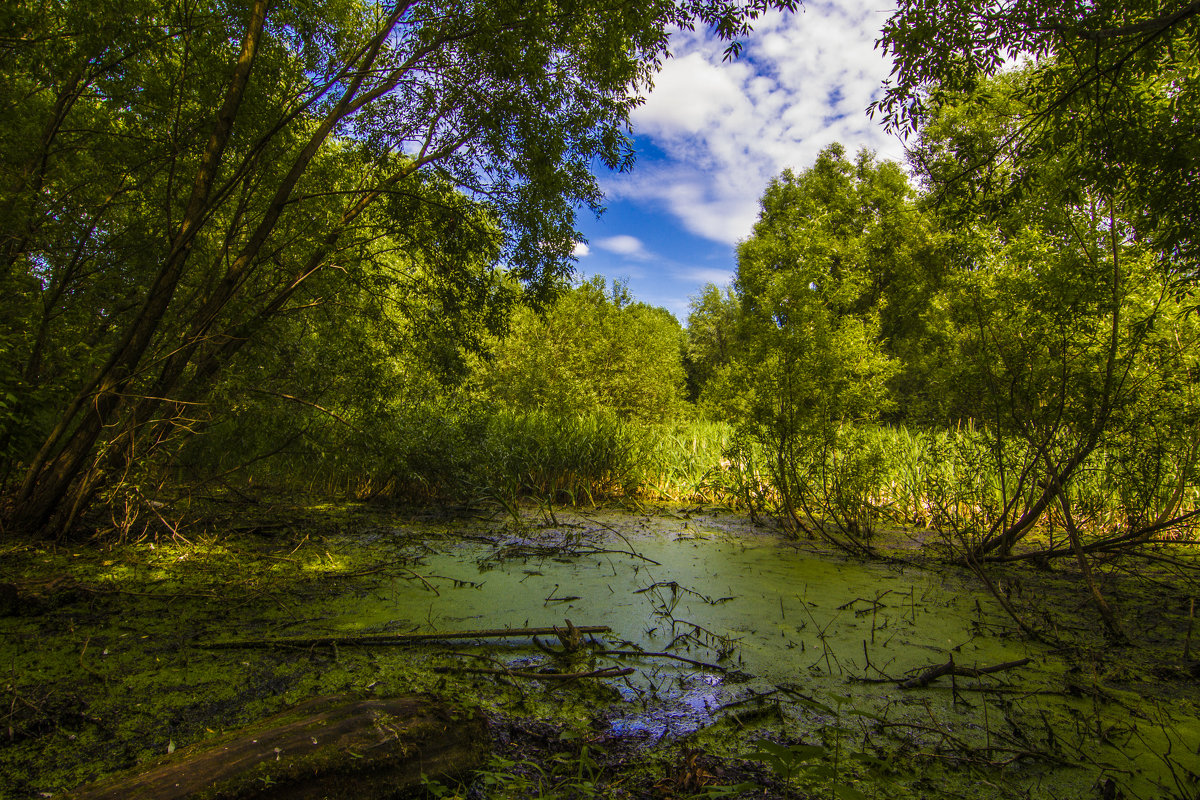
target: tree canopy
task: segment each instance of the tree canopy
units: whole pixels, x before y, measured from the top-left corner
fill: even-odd
[[[992,189],[1018,193],[1034,173],[1028,166],[1052,156],[1071,171],[1070,191],[1103,193],[1116,201],[1139,235],[1156,240],[1163,265],[1190,285],[1196,281],[1200,244],[1196,237],[1200,215],[1195,193],[1178,191],[1200,180],[1200,147],[1195,132],[1199,122],[1200,4],[1186,0],[1155,2],[1036,0],[1015,3],[969,0],[902,0],[883,30],[880,44],[895,62],[883,98],[872,107],[892,129],[914,133],[944,105],[973,94],[983,103],[998,84],[989,80],[1026,61],[1017,93],[1008,93],[998,138],[959,166],[963,183],[992,182]],[[997,172],[1000,161],[1009,166]]]
[[[710,26],[730,40],[767,8],[793,8],[787,0],[504,3],[474,2],[377,2],[89,3],[8,2],[3,12],[0,160],[0,397],[8,523],[26,530],[66,528],[101,490],[185,427],[220,373],[274,321],[336,302],[334,271],[363,288],[421,273],[448,313],[492,298],[490,270],[544,292],[570,272],[577,207],[598,208],[601,202],[592,164],[626,170],[632,162],[627,119],[665,55],[671,27]]]
[[[517,309],[507,336],[496,343],[480,368],[479,385],[487,401],[507,407],[542,409],[568,417],[597,410],[615,413],[621,418],[650,422],[669,420],[680,409],[685,374],[680,356],[684,332],[669,311],[633,301],[625,284],[595,277],[562,294],[543,314],[528,308]]]

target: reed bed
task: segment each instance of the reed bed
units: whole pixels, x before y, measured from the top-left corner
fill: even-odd
[[[513,510],[523,499],[545,504],[581,505],[622,498],[698,503],[746,510],[755,515],[829,533],[848,532],[867,538],[880,527],[911,529],[970,544],[1037,500],[1042,485],[1028,476],[1036,472],[1035,453],[1016,440],[1000,440],[970,423],[939,430],[877,425],[845,426],[782,473],[779,459],[726,423],[696,419],[656,425],[637,424],[604,412],[575,415],[446,404],[413,408],[355,433],[337,425],[313,426],[291,447],[239,469],[218,436],[210,445],[209,471],[231,472],[237,480],[294,486],[315,492],[421,503],[494,502]],[[1198,507],[1197,492],[1179,459],[1099,448],[1065,488],[1079,527],[1095,537],[1153,519],[1174,503],[1174,512]],[[1052,508],[1040,523],[1051,534],[1063,524]],[[784,497],[784,480],[794,496]]]

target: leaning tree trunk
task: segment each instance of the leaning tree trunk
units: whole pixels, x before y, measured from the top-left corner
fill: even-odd
[[[99,374],[76,395],[30,465],[16,498],[11,520],[16,528],[31,531],[46,529],[55,515],[78,503],[65,503],[76,488],[85,465],[94,458],[98,440],[106,427],[112,423],[124,401],[124,393],[165,316],[181,278],[197,234],[205,223],[213,184],[247,86],[263,32],[269,0],[255,0],[240,54],[202,157],[186,209],[167,256],[138,315]]]

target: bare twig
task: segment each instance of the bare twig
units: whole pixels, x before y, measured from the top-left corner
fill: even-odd
[[[598,655],[611,656],[636,657],[653,657],[673,659],[682,662],[704,669],[727,673],[731,671],[728,667],[693,659],[667,652],[654,652],[635,650],[605,650],[599,652]]]
[[[548,672],[528,672],[505,669],[499,669],[464,667],[439,666],[434,668],[434,672],[445,673],[462,673],[485,674],[539,680],[572,680],[586,678],[601,678],[620,677],[631,674],[635,671],[633,667],[609,667],[596,670],[570,673]]]

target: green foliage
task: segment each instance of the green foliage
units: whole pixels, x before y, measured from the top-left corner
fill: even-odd
[[[343,285],[341,307],[359,304],[354,316],[312,314],[281,326],[277,335],[261,337],[256,347],[281,350],[239,362],[220,385],[225,408],[215,411],[205,436],[187,447],[185,461],[196,476],[256,464],[248,473],[258,480],[291,485],[307,482],[359,496],[389,496],[418,501],[488,499],[512,508],[522,497],[550,503],[590,503],[608,497],[646,494],[683,497],[701,494],[719,464],[720,446],[709,442],[710,434],[653,422],[672,418],[682,403],[681,329],[669,313],[632,302],[621,283],[608,288],[600,278],[565,292],[542,313],[519,307],[503,334],[493,322],[512,299],[512,284],[487,280],[485,265],[478,265],[480,297],[453,314],[443,313],[435,287],[412,291],[411,286],[427,279],[419,272],[394,279],[381,273],[366,287]],[[265,373],[262,364],[288,365]],[[438,327],[437,318],[456,322]],[[693,453],[680,443],[690,438]]]
[[[503,412],[490,417],[485,439],[479,443],[472,479],[479,493],[513,504],[523,496],[532,496],[549,502],[590,503],[601,498],[634,495],[643,481],[644,444],[636,429],[608,414],[562,416],[544,412]]]
[[[229,473],[225,480],[310,489],[362,498],[387,497],[410,502],[490,502],[513,510],[525,498],[545,504],[590,504],[613,498],[652,498],[738,504],[722,459],[729,426],[712,422],[648,426],[621,420],[610,412],[596,411],[563,416],[549,411],[499,410],[481,405],[458,392],[440,399],[407,407],[395,406],[353,428],[320,410],[298,405],[284,414],[266,397],[261,405],[241,406],[239,420],[225,421],[191,443],[185,452],[185,462],[196,478]]]
[[[1039,173],[1030,166],[1051,158],[1061,159],[1072,191],[1111,197],[1141,238],[1154,241],[1168,268],[1189,284],[1194,282],[1200,242],[1196,239],[1200,211],[1195,194],[1178,188],[1194,183],[1200,151],[1198,81],[1200,15],[1195,5],[1182,2],[1038,0],[1013,4],[980,3],[969,0],[902,0],[884,29],[880,43],[896,64],[882,100],[873,107],[891,127],[917,132],[946,104],[990,86],[988,80],[1025,57],[1031,65],[1017,103],[995,121],[1004,134],[990,146],[976,150],[957,167],[959,196],[1019,197]]]
[[[740,246],[735,296],[710,287],[693,302],[692,367],[705,413],[734,421],[737,430],[727,449],[726,482],[740,501],[855,552],[870,553],[870,536],[879,525],[905,521],[936,526],[974,558],[1003,556],[1039,525],[1066,529],[1074,552],[1143,540],[1158,530],[1186,523],[1192,506],[1197,449],[1193,423],[1196,325],[1163,265],[1173,257],[1144,231],[1128,192],[1080,180],[1078,151],[1029,151],[991,165],[991,179],[1020,191],[963,191],[962,164],[1008,146],[1040,76],[1035,69],[972,85],[968,95],[941,94],[923,116],[912,160],[928,192],[918,197],[896,165],[877,165],[865,154],[852,163],[837,146],[829,149],[803,174],[785,173],[767,189],[755,233]],[[887,433],[872,426],[882,419],[957,430],[952,434]]]
[[[680,359],[683,333],[677,321],[666,311],[632,301],[624,284],[615,281],[609,291],[603,278],[597,277],[564,292],[541,314],[529,308],[517,309],[505,338],[498,341],[478,370],[477,382],[484,397],[501,407],[543,410],[564,416],[610,410],[621,418],[653,423],[669,420],[680,410],[684,375]]]
[[[687,324],[687,339],[684,359],[689,400],[698,401],[703,397],[707,406],[719,406],[724,393],[719,386],[718,373],[727,372],[737,345],[739,314],[739,302],[732,287],[719,288],[711,283],[705,285],[698,296],[691,299]]]
[[[600,208],[593,163],[624,170],[632,164],[627,118],[667,52],[669,29],[702,24],[734,37],[767,8],[792,8],[792,2],[639,2],[617,6],[583,0],[562,5],[418,2],[384,5],[366,2],[111,3],[15,1],[0,11],[7,44],[0,55],[0,381],[18,400],[2,417],[3,478],[14,499],[3,511],[12,527],[44,531],[68,529],[99,492],[110,491],[198,424],[195,410],[206,407],[225,370],[275,331],[283,345],[258,347],[254,359],[285,350],[293,321],[318,309],[351,318],[363,308],[360,295],[342,308],[341,293],[403,288],[402,317],[434,331],[433,342],[467,341],[475,316],[489,316],[496,285],[514,281],[545,297],[571,270],[577,207]],[[461,371],[449,349],[442,366]],[[288,364],[258,363],[267,374]]]
[[[1014,104],[1019,105],[1032,74],[1016,74],[982,87],[978,93],[953,104],[946,100],[924,130],[915,155],[931,190],[951,198],[944,211],[958,227],[946,240],[958,263],[934,301],[945,312],[940,385],[948,387],[943,408],[955,417],[979,420],[995,463],[989,470],[1000,483],[994,514],[984,514],[977,552],[1008,551],[1041,518],[1061,512],[1069,529],[1079,515],[1090,527],[1104,516],[1092,513],[1099,505],[1109,508],[1108,526],[1114,511],[1131,530],[1172,518],[1191,472],[1191,437],[1176,426],[1196,414],[1188,384],[1194,328],[1161,266],[1163,254],[1142,236],[1114,195],[1089,192],[1079,183],[1072,154],[1050,154],[1022,166],[1022,192],[1001,204],[979,204],[955,191],[958,164],[975,151],[988,151],[1005,135]],[[1082,500],[1074,487],[1085,475],[1127,463],[1123,482],[1137,502]],[[1174,447],[1163,448],[1166,431],[1175,429]]]
[[[787,172],[769,186],[762,202],[763,210],[752,236],[740,246],[736,289],[741,303],[740,336],[735,362],[709,384],[736,393],[736,400],[726,402],[746,440],[759,446],[785,521],[798,525],[813,525],[825,532],[823,517],[836,506],[862,505],[844,496],[866,463],[850,452],[850,425],[877,419],[893,406],[888,384],[900,367],[882,346],[884,319],[895,329],[903,315],[885,315],[889,297],[903,279],[878,266],[883,263],[910,263],[913,243],[904,235],[905,221],[916,216],[903,172],[894,164],[877,164],[865,153],[851,163],[837,145],[823,152],[814,165],[800,175]],[[849,535],[854,548],[861,548],[859,519],[846,528],[844,520],[834,523]],[[843,476],[828,480],[830,470]]]
[[[651,427],[647,431],[647,463],[643,492],[653,496],[689,502],[725,503],[737,506],[739,495],[730,479],[729,463],[724,457],[730,445],[732,430],[728,423],[698,419]]]
[[[765,739],[754,742],[756,749],[744,757],[767,763],[784,780],[785,784],[790,784],[793,777],[807,771],[811,766],[809,762],[824,758],[827,752],[825,747],[818,745],[797,745],[785,746]]]

